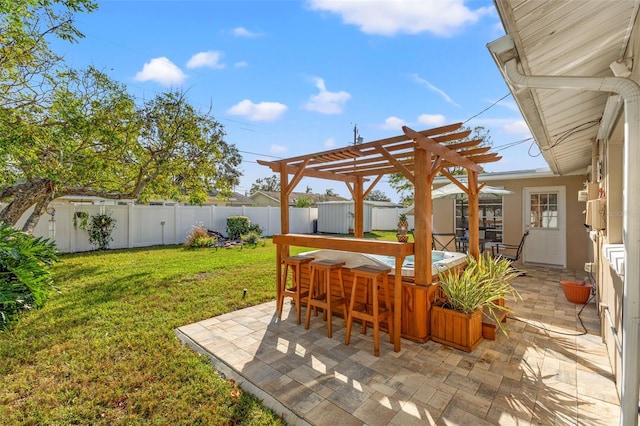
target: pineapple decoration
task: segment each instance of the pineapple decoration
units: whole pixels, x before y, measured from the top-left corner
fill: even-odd
[[[397,224],[397,228],[398,230],[397,234],[397,238],[399,242],[408,242],[408,226],[407,215],[403,213],[399,215],[399,220]]]

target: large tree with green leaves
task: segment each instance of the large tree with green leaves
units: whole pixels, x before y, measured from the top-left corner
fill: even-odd
[[[22,229],[31,232],[51,199],[66,195],[88,195],[114,199],[136,199],[144,201],[154,197],[186,199],[195,204],[203,202],[213,189],[228,195],[233,185],[237,184],[241,158],[236,148],[223,140],[223,128],[211,115],[194,110],[182,93],[161,93],[138,109],[123,86],[111,80],[100,71],[91,68],[83,72],[69,72],[60,76],[49,103],[27,108],[1,110],[0,122],[0,162],[4,172],[0,178],[0,200],[10,202],[0,213],[0,219],[13,225],[32,205],[36,207]]]
[[[274,174],[270,177],[262,178],[258,178],[251,186],[249,193],[252,194],[258,191],[269,192],[278,192],[281,190],[280,177]]]
[[[163,93],[138,107],[123,85],[113,81],[105,74],[92,68],[82,71],[68,70],[58,56],[50,50],[47,41],[50,35],[73,42],[82,36],[73,25],[72,12],[93,11],[97,5],[87,0],[16,0],[0,3],[0,171],[0,200],[9,203],[0,213],[0,220],[14,225],[29,208],[35,208],[23,227],[24,231],[31,232],[50,201],[62,195],[91,195],[115,199],[185,198],[195,204],[205,200],[209,192],[230,193],[232,187],[238,184],[241,158],[236,148],[223,140],[224,129],[210,114],[196,111],[181,93]]]
[[[391,200],[385,193],[379,190],[372,190],[365,198],[366,201],[377,201],[390,202]]]
[[[399,173],[389,175],[389,185],[400,194],[400,202],[406,206],[412,205],[414,202],[414,188],[412,183],[405,176]],[[463,141],[477,140],[481,139],[483,142],[478,146],[481,147],[492,146],[492,141],[489,130],[481,126],[476,126],[468,137],[464,139],[455,141],[454,143],[459,143]],[[466,174],[466,170],[461,167],[452,167],[447,170],[454,175],[461,175]],[[459,131],[469,130],[469,128],[462,127]]]
[[[50,92],[56,81],[56,74],[64,64],[59,56],[50,49],[50,40],[54,38],[75,42],[83,36],[74,25],[73,18],[74,13],[95,11],[98,4],[90,0],[12,0],[0,2],[0,108],[9,108],[26,107],[39,104]]]

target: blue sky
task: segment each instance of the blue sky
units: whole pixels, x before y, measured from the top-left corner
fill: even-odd
[[[55,43],[55,49],[76,69],[94,65],[128,87],[129,92],[142,102],[166,90],[182,90],[197,108],[210,111],[225,128],[227,141],[237,146],[243,156],[241,185],[235,190],[244,194],[257,179],[273,175],[269,168],[256,164],[256,159],[288,158],[352,144],[355,124],[365,142],[402,134],[402,124],[418,130],[464,121],[468,127],[483,126],[490,131],[495,151],[504,157],[500,162],[484,165],[487,172],[518,170],[546,167],[516,106],[485,45],[505,34],[492,1],[424,0],[194,1],[101,1],[94,13],[76,15],[76,24],[85,37],[75,44]],[[304,192],[307,186],[322,194],[328,188],[350,199],[345,183],[304,178],[296,189]],[[397,202],[399,196],[383,181],[375,187]]]

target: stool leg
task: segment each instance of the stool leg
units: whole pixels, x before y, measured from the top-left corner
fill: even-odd
[[[373,277],[372,282],[373,302],[373,323],[374,333],[373,337],[374,343],[374,354],[377,358],[380,352],[379,349],[379,314],[378,291],[378,286],[377,279]]]
[[[387,321],[389,333],[390,342],[393,343],[394,341],[393,337],[395,332],[396,332],[395,328],[395,324],[393,320],[393,314],[392,307],[390,301],[388,285],[388,277],[386,274],[383,278],[383,284],[384,288],[383,289],[385,301],[385,309],[387,312]]]
[[[305,329],[309,329],[310,317],[311,310],[310,303],[311,305],[312,296],[314,295],[315,287],[315,272],[316,272],[315,268],[311,268],[310,274],[309,295],[309,296],[307,300],[307,309],[306,314]]]
[[[284,291],[286,288],[286,282],[288,275],[288,268],[289,264],[285,263],[284,268],[284,270],[281,282],[281,288],[279,289],[278,296],[277,306],[278,314],[278,319],[281,319],[282,315],[283,307],[284,295]]]
[[[332,296],[331,298],[330,275],[331,275],[330,271],[325,271],[325,282],[326,300],[327,308],[325,313],[325,317],[327,321],[328,332],[327,334],[330,339],[332,336],[332,306],[331,302]]]
[[[346,322],[348,314],[347,310],[346,299],[346,298],[343,279],[342,268],[338,269],[339,282],[341,295],[341,302],[343,313],[343,317]]]
[[[301,292],[300,283],[300,264],[297,264],[293,271],[293,281],[296,288],[294,299],[295,304],[296,308],[297,320],[297,324],[301,324],[301,315],[300,296]]]
[[[364,283],[364,308],[367,313],[369,308],[368,308],[370,304],[370,293],[369,289],[370,285],[369,279],[365,277],[363,277]],[[367,321],[364,319],[362,319],[362,326],[361,333],[366,336],[367,328]]]
[[[352,287],[348,312],[348,316],[346,325],[346,329],[345,344],[349,346],[353,319],[352,312],[353,312],[357,290],[357,276],[355,273],[353,282]]]

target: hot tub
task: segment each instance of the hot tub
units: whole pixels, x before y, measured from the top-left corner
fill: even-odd
[[[320,249],[299,254],[312,256],[316,259],[324,259],[345,261],[345,268],[350,268],[365,265],[388,266],[392,268],[391,274],[395,274],[395,257],[362,253],[357,253],[334,250]],[[434,251],[432,253],[432,276],[437,276],[439,272],[442,272],[464,263],[466,256],[464,253],[441,251]],[[402,275],[406,277],[414,277],[414,256],[410,255],[405,258],[402,267]]]

